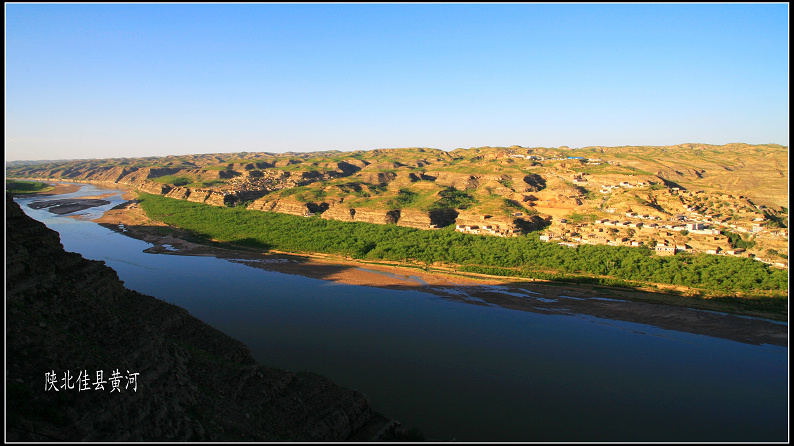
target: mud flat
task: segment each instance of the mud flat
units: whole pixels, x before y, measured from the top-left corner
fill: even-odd
[[[47,208],[49,212],[61,215],[76,212],[98,206],[110,204],[110,201],[99,199],[58,199],[41,201],[37,201],[29,204],[29,208],[38,209]]]

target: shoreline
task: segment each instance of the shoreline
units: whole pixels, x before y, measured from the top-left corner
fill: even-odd
[[[757,344],[763,343],[787,347],[787,319],[781,319],[779,314],[750,309],[718,301],[625,288],[515,279],[471,273],[459,273],[434,267],[402,265],[385,262],[370,262],[317,253],[291,253],[259,250],[229,245],[213,247],[213,241],[196,241],[185,232],[148,218],[138,204],[136,191],[127,190],[122,193],[123,202],[92,221],[116,232],[154,244],[146,252],[177,255],[212,256],[270,271],[301,276],[343,284],[425,292],[459,302],[549,314],[583,314],[595,317],[652,325],[668,329],[703,334]]]

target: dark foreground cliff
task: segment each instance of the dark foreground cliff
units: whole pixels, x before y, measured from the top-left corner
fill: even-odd
[[[6,441],[367,441],[400,434],[399,424],[373,411],[364,393],[339,387],[323,377],[307,373],[298,373],[257,365],[245,345],[189,315],[186,310],[125,288],[115,272],[102,262],[83,259],[79,254],[64,252],[58,234],[26,216],[12,199],[6,195],[6,319]]]

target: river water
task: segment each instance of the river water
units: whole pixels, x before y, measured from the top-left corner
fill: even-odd
[[[143,252],[153,245],[128,237],[89,221],[122,201],[120,194],[107,198],[110,204],[62,216],[26,205],[44,198],[15,198],[27,214],[60,233],[65,249],[102,262],[116,270],[127,287],[188,309],[192,315],[248,345],[255,359],[264,365],[324,375],[340,385],[363,391],[377,410],[423,432],[429,438],[445,441],[614,441],[641,442],[738,441],[788,441],[788,348],[765,344],[758,345],[578,314],[541,314],[445,299],[434,294],[349,285],[264,270],[226,259]],[[86,184],[81,191],[51,198],[82,197],[114,190]]]

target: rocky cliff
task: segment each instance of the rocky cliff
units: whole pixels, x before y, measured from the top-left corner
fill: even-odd
[[[269,200],[266,198],[259,198],[246,208],[250,210],[258,210],[266,212],[274,212],[300,216],[307,216],[313,213],[311,206],[307,203],[287,199],[277,200]]]
[[[399,218],[396,225],[423,229],[429,229],[432,223],[429,212],[423,212],[409,209],[400,211]]]
[[[102,262],[89,260],[63,250],[58,234],[26,216],[8,195],[6,209],[7,244],[6,249],[7,296],[6,301],[6,387],[7,391],[6,440],[19,441],[367,441],[394,430],[397,423],[374,412],[364,393],[339,387],[323,377],[307,373],[293,373],[256,364],[245,345],[189,315],[186,310],[125,288],[115,272]]]
[[[398,209],[390,210],[372,210],[349,208],[337,205],[330,207],[322,213],[320,217],[326,219],[354,222],[360,222],[376,224],[399,224],[401,220],[402,211]],[[421,222],[420,224],[423,229],[428,229],[428,224]],[[414,221],[418,221],[422,218],[420,216],[413,217]],[[404,226],[411,226],[407,219]],[[422,214],[419,211],[415,214]],[[430,221],[428,216],[427,222]]]

